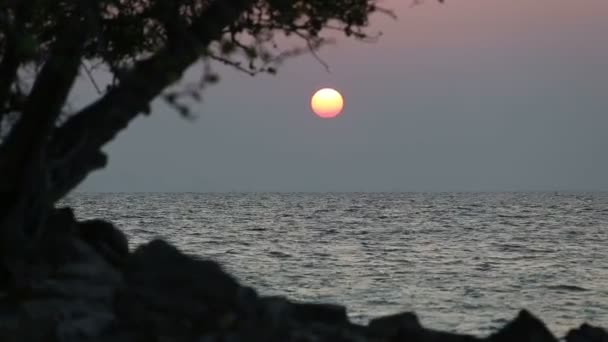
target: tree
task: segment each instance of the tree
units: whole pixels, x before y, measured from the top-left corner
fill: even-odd
[[[205,66],[201,86],[218,80],[208,66],[210,61],[219,61],[250,74],[262,72],[274,73],[278,65],[287,57],[307,51],[313,52],[325,42],[321,35],[324,30],[339,30],[347,36],[363,39],[369,38],[364,31],[371,13],[377,11],[389,12],[378,7],[374,0],[53,0],[0,0],[0,253],[4,269],[12,274],[37,247],[40,237],[48,228],[48,219],[55,211],[55,203],[77,186],[89,173],[106,165],[108,157],[100,150],[137,116],[150,111],[149,103],[160,95],[181,112],[187,115],[187,109],[179,100],[185,95],[198,97],[198,90],[166,91],[167,87],[177,82],[188,67],[201,60]],[[75,112],[70,111],[66,101],[77,77],[91,77],[92,68],[102,68],[112,75],[112,81],[94,102]],[[278,34],[297,37],[303,42],[303,49],[281,51],[276,48],[275,38]]]

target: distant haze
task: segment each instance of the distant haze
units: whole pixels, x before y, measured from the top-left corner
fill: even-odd
[[[457,191],[504,190],[608,190],[608,0],[452,0],[441,6],[430,0],[411,9],[409,0],[383,1],[385,7],[396,9],[399,20],[374,15],[369,32],[383,31],[380,42],[371,44],[340,38],[336,45],[324,48],[319,54],[331,66],[330,74],[310,55],[288,61],[275,76],[250,77],[216,64],[221,77],[220,83],[205,90],[203,102],[192,107],[198,118],[194,121],[185,120],[160,102],[154,104],[152,115],[138,119],[105,149],[109,154],[109,167],[92,175],[78,190],[85,191]],[[326,85],[340,90],[345,98],[345,112],[336,120],[322,120],[310,113],[309,100],[313,91]],[[76,104],[94,94],[90,85],[83,80],[73,92]],[[193,67],[186,77],[195,80],[201,71]]]

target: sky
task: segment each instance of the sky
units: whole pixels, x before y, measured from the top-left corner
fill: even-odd
[[[154,103],[152,115],[137,119],[104,149],[109,153],[109,166],[92,174],[77,190],[118,192],[149,191],[162,192],[295,191],[608,191],[608,0],[448,0],[442,5],[430,0],[412,8],[409,0],[386,0],[382,5],[395,10],[398,20],[374,15],[369,32],[383,32],[377,43],[363,43],[341,37],[336,44],[322,49],[318,54],[330,65],[330,73],[310,55],[294,58],[281,67],[277,75],[250,76],[216,65],[222,81],[204,91],[203,102],[192,107],[196,120],[185,120],[158,100]],[[332,120],[316,118],[309,109],[310,96],[316,89],[328,86],[338,89],[344,95],[345,109],[341,116]],[[76,102],[94,93],[84,80],[75,87]],[[195,79],[201,72],[197,65],[186,74],[186,79]]]

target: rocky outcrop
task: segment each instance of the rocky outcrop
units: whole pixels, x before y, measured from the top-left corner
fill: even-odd
[[[265,341],[402,341],[465,342],[484,341],[493,342],[520,341],[553,342],[558,340],[540,320],[527,311],[522,311],[509,323],[489,336],[474,336],[434,330],[423,326],[414,313],[408,312],[372,319],[367,326],[349,322],[346,307],[334,304],[294,302],[282,297],[259,296],[255,290],[241,285],[215,262],[186,255],[162,240],[154,240],[129,253],[126,237],[118,229],[102,221],[86,221],[64,230],[62,234],[45,237],[39,258],[33,260],[23,281],[0,294],[0,341],[18,342],[54,341],[61,342],[84,341],[98,342],[107,341],[129,342],[143,341],[174,342]],[[608,333],[603,329],[584,324],[565,335],[566,342],[608,342]]]
[[[603,329],[598,327],[594,327],[587,324],[582,324],[579,328],[571,330],[568,332],[565,338],[566,342],[608,342],[608,336],[607,331]]]

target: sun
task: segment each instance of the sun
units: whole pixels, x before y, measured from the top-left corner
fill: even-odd
[[[328,119],[337,117],[342,111],[344,107],[344,101],[342,96],[337,90],[330,88],[324,88],[315,92],[311,99],[311,102],[310,102],[312,110],[315,114],[321,118]]]

